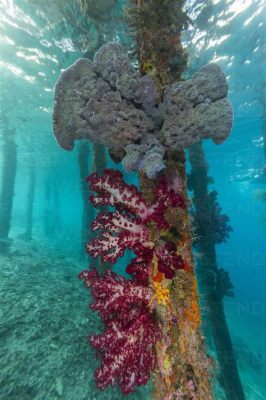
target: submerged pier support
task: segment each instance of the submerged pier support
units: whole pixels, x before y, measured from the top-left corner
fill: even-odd
[[[207,400],[212,399],[210,376],[211,364],[206,352],[201,326],[201,317],[199,308],[196,279],[192,254],[192,239],[190,221],[187,209],[178,212],[168,211],[167,221],[171,224],[168,232],[150,229],[150,235],[153,239],[171,241],[175,245],[177,254],[182,254],[185,266],[184,270],[177,271],[173,280],[164,279],[160,282],[161,287],[169,291],[170,304],[158,304],[157,311],[163,335],[162,339],[156,344],[157,356],[160,365],[154,376],[154,385],[153,400],[171,400],[176,398],[185,399],[194,395],[196,399]],[[168,155],[167,167],[165,171],[166,176],[175,176],[180,182],[180,192],[186,200],[187,195],[184,152],[177,154]],[[158,183],[157,179],[151,180],[142,174],[141,178],[141,189],[147,201],[152,198],[153,189]],[[156,281],[158,275],[156,258],[153,264],[152,280]]]
[[[199,308],[196,278],[192,253],[192,235],[189,215],[187,209],[177,213],[172,213],[169,209],[169,220],[170,228],[168,232],[161,232],[151,230],[150,235],[162,236],[173,243],[178,254],[182,254],[185,265],[184,270],[177,271],[176,275],[173,280],[162,279],[161,286],[169,290],[170,296],[170,305],[166,306],[158,304],[157,312],[160,317],[163,336],[156,346],[159,363],[159,368],[155,374],[153,400],[166,400],[191,398],[201,400],[209,400],[213,398],[211,386],[210,371],[210,361],[206,353],[201,326],[201,317]],[[136,40],[136,52],[138,56],[141,72],[150,76],[156,86],[157,91],[162,99],[166,86],[180,79],[187,63],[187,56],[181,44],[181,32],[187,24],[188,18],[182,9],[185,1],[165,0],[159,3],[155,0],[135,0],[129,12],[129,22]],[[188,203],[185,166],[185,155],[183,151],[166,153],[166,168],[163,172],[168,179],[172,176],[172,181],[179,181],[179,191]],[[144,197],[148,200],[151,196],[152,190],[158,183],[156,179],[150,180],[143,174],[141,178],[141,187]],[[154,263],[153,280],[157,273],[157,262],[155,258]]]
[[[190,148],[189,157],[192,169],[190,176],[190,187],[193,191],[193,204],[195,208],[195,220],[197,228],[198,237],[196,243],[196,248],[201,255],[198,261],[198,272],[203,294],[204,304],[207,311],[206,314],[207,319],[206,324],[210,326],[219,364],[219,380],[224,390],[228,400],[244,400],[245,397],[239,374],[230,334],[228,327],[224,310],[223,299],[226,295],[232,296],[232,286],[228,275],[222,272],[225,270],[219,269],[217,263],[215,245],[227,239],[230,228],[227,224],[227,219],[223,226],[217,226],[218,222],[211,213],[212,207],[208,189],[209,178],[208,177],[208,166],[206,161],[201,143],[198,143]],[[219,236],[216,235],[219,230]],[[221,222],[224,218],[219,219]]]
[[[29,168],[29,175],[28,180],[29,178],[28,185],[27,199],[26,214],[26,228],[25,233],[24,235],[25,239],[30,240],[32,239],[33,219],[34,201],[35,196],[36,178],[36,172],[35,167],[36,166],[32,165]]]
[[[17,147],[15,141],[15,130],[8,127],[8,123],[4,118],[5,127],[2,151],[3,157],[1,185],[0,200],[0,252],[4,253],[7,251],[10,244],[9,234],[11,226],[11,221],[12,211],[14,192],[16,173],[17,165]]]
[[[51,178],[49,174],[48,174],[45,179],[44,188],[44,200],[43,205],[44,203],[43,218],[43,222],[44,234],[47,238],[51,237],[54,233],[55,227],[54,220],[52,214],[53,214],[52,193],[52,187]]]
[[[188,205],[184,149],[204,137],[209,137],[216,143],[222,143],[231,131],[232,123],[232,108],[226,97],[228,90],[225,76],[215,63],[203,67],[186,82],[179,81],[186,64],[186,56],[180,41],[181,30],[187,25],[187,18],[182,9],[183,1],[165,0],[160,4],[155,0],[144,1],[138,0],[128,12],[128,22],[133,31],[141,74],[135,70],[124,48],[117,43],[107,43],[98,50],[93,60],[81,59],[63,72],[55,88],[54,132],[59,144],[66,150],[73,150],[75,140],[85,139],[107,146],[114,161],[121,161],[125,171],[139,171],[142,192],[134,186],[125,184],[119,171],[107,170],[101,177],[92,173],[88,180],[91,190],[98,193],[90,199],[96,207],[114,206],[117,211],[98,214],[92,226],[93,231],[101,230],[99,236],[87,244],[87,250],[93,257],[114,263],[123,255],[126,248],[134,251],[136,256],[125,269],[133,277],[130,281],[110,271],[101,276],[96,270],[83,271],[80,276],[91,289],[95,302],[91,307],[101,313],[106,326],[102,335],[91,335],[91,344],[102,351],[102,363],[96,371],[97,386],[102,389],[111,384],[119,384],[125,394],[133,391],[135,385],[144,385],[155,368],[153,400],[167,400],[186,399],[212,400],[211,376],[212,362],[206,353],[202,332],[196,278],[192,253],[192,233]],[[152,327],[153,334],[143,334]],[[138,296],[130,294],[136,290]],[[142,316],[138,321],[140,311]]]

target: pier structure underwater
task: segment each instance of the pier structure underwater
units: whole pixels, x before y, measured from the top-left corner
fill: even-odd
[[[0,295],[1,299],[0,344],[0,398],[7,400],[246,400],[264,400],[266,388],[265,310],[266,306],[265,282],[266,176],[265,16],[266,6],[263,0],[17,0],[0,0],[1,51],[0,60],[0,81],[2,100],[0,114]]]
[[[111,42],[103,45],[96,53],[93,60],[81,59],[62,73],[55,90],[54,123],[54,133],[60,146],[67,150],[73,149],[75,140],[86,140],[106,146],[112,159],[121,163],[125,172],[136,171],[139,175],[140,189],[125,183],[121,172],[109,169],[100,174],[94,173],[86,179],[92,193],[90,200],[95,207],[106,207],[97,216],[92,225],[93,231],[100,231],[99,235],[86,245],[87,252],[94,258],[101,257],[102,262],[114,263],[129,248],[136,256],[125,269],[132,279],[120,276],[108,269],[103,274],[93,268],[81,272],[80,277],[91,290],[93,298],[92,309],[100,313],[104,326],[103,334],[90,336],[90,343],[101,355],[101,362],[95,374],[97,386],[102,390],[108,385],[119,385],[125,395],[130,393],[136,386],[146,384],[152,374],[153,380],[153,398],[157,400],[188,399],[212,399],[212,377],[215,373],[214,361],[208,356],[203,333],[193,252],[193,230],[189,210],[190,204],[188,200],[185,149],[194,145],[194,155],[201,141],[210,137],[217,145],[225,141],[231,130],[233,115],[231,106],[226,97],[228,90],[226,79],[219,66],[213,63],[204,66],[189,79],[180,80],[187,65],[187,54],[181,43],[181,34],[189,22],[189,17],[182,9],[184,1],[164,0],[164,14],[158,13],[158,1],[131,1],[126,11],[126,20],[135,43],[134,49],[139,67],[139,71],[131,64],[126,51],[119,43]]]

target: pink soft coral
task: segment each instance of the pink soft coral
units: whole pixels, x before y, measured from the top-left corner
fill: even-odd
[[[151,295],[150,289],[142,285],[139,285],[136,281],[128,280],[122,276],[118,275],[108,269],[103,276],[99,276],[96,270],[94,269],[87,271],[82,271],[79,278],[83,279],[86,286],[91,288],[94,303],[90,307],[95,311],[99,311],[104,322],[106,322],[111,319],[114,314],[117,319],[117,313],[128,313],[129,309],[137,305],[148,305]]]
[[[87,178],[91,190],[96,191],[99,195],[93,195],[89,198],[95,206],[104,205],[108,205],[116,207],[116,211],[108,213],[99,213],[92,225],[93,230],[102,230],[98,238],[93,240],[86,247],[88,252],[94,257],[101,255],[103,262],[108,261],[112,263],[116,262],[118,258],[124,254],[125,249],[138,250],[140,245],[145,248],[155,247],[148,240],[148,235],[147,222],[154,221],[159,228],[165,229],[169,226],[164,216],[165,212],[168,207],[185,207],[185,202],[181,195],[169,187],[165,179],[161,180],[154,192],[155,202],[149,207],[141,194],[134,185],[129,185],[124,182],[120,171],[109,170],[105,170],[104,175],[100,177],[95,174],[93,174]]]
[[[175,245],[171,242],[160,244],[159,242],[155,250],[158,260],[158,271],[164,274],[166,279],[171,279],[174,277],[176,270],[183,269],[184,267],[184,262],[181,256],[176,254],[176,250]]]
[[[100,335],[92,335],[89,340],[92,346],[96,348],[101,355],[101,362],[100,366],[95,373],[96,382],[99,389],[103,389],[110,384],[119,384],[123,393],[127,394],[133,391],[135,385],[142,385],[146,384],[150,376],[151,371],[155,368],[156,362],[156,357],[154,347],[155,342],[160,338],[160,331],[148,308],[151,297],[150,289],[141,285],[134,281],[128,280],[108,270],[101,278],[95,270],[81,272],[80,278],[84,280],[86,286],[91,288],[94,301],[91,306],[92,310],[97,310],[100,314],[105,324],[105,331]]]
[[[138,257],[133,258],[126,268],[126,272],[131,275],[133,279],[137,281],[139,283],[144,285],[148,285],[149,283],[149,279],[151,271],[150,272],[152,257],[153,259],[154,249],[149,248],[145,248],[140,242],[138,245],[139,246],[135,246],[134,251],[137,256]]]
[[[91,228],[94,230],[102,229],[98,239],[91,240],[93,241],[85,246],[87,250],[94,258],[101,255],[103,262],[110,261],[108,262],[114,263],[123,255],[126,248],[133,250],[136,245],[141,241],[145,247],[148,237],[148,232],[146,227],[140,223],[139,223],[137,219],[129,214],[123,214],[118,211],[107,213],[99,213]]]
[[[102,277],[95,270],[83,271],[80,275],[87,287],[91,288],[93,298],[92,309],[99,312],[105,326],[104,332],[100,335],[94,335],[90,337],[90,344],[97,349],[101,358],[101,363],[95,374],[97,386],[102,390],[108,385],[118,383],[125,394],[130,393],[136,385],[142,385],[147,382],[156,362],[154,344],[160,337],[160,331],[150,309],[152,302],[152,294],[149,284],[152,268],[152,260],[156,254],[159,271],[164,273],[166,278],[172,279],[176,270],[183,267],[182,258],[176,254],[175,247],[170,243],[150,241],[149,237],[148,222],[153,221],[159,229],[168,229],[168,224],[164,214],[168,207],[185,207],[185,202],[178,192],[175,181],[172,186],[167,183],[166,178],[162,178],[154,191],[154,202],[150,207],[134,185],[128,185],[123,181],[121,172],[107,169],[101,177],[93,174],[87,178],[91,190],[98,194],[89,197],[95,206],[111,206],[116,208],[114,212],[100,212],[92,225],[92,230],[100,230],[99,236],[86,246],[88,252],[94,257],[101,256],[103,261],[115,263],[119,257],[123,255],[126,249],[133,250],[136,256],[127,267],[126,271],[133,277],[131,281],[108,270]]]

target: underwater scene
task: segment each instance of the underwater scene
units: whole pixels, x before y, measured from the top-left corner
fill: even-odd
[[[0,0],[0,336],[0,400],[266,400],[266,1],[261,0]]]

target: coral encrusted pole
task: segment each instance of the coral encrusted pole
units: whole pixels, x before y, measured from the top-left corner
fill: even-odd
[[[154,236],[160,240],[173,243],[178,254],[182,254],[185,264],[185,268],[178,271],[172,281],[161,276],[160,287],[166,289],[169,297],[169,302],[157,301],[157,312],[159,316],[163,337],[156,345],[157,357],[159,366],[155,374],[153,400],[191,399],[206,400],[213,399],[210,378],[210,362],[206,353],[201,328],[201,317],[199,308],[196,279],[192,254],[192,238],[189,214],[187,208],[179,211],[168,209],[167,220],[171,227],[166,231],[150,226],[150,236],[154,241]],[[162,98],[166,86],[180,79],[182,73],[186,66],[187,58],[181,44],[180,35],[188,20],[186,14],[182,11],[183,1],[165,0],[159,2],[155,0],[136,0],[129,11],[129,22],[135,38],[141,73],[149,74]],[[185,161],[184,151],[174,152],[167,151],[166,156],[166,168],[163,173],[170,183],[178,185],[180,193],[188,203],[186,182]],[[143,172],[140,177],[142,193],[147,202],[152,202],[153,191],[158,183],[157,179],[149,179]],[[157,284],[158,278],[157,268],[158,262],[155,255],[153,262],[153,271],[151,285]]]
[[[177,253],[182,255],[184,262],[185,268],[176,272],[175,276],[172,280],[162,279],[160,283],[161,288],[167,288],[169,295],[169,304],[157,303],[157,313],[160,318],[160,323],[163,334],[162,339],[156,343],[157,356],[159,363],[159,367],[155,374],[153,400],[181,398],[212,399],[209,370],[210,366],[208,357],[206,357],[201,328],[201,317],[199,309],[196,280],[192,255],[192,242],[188,209],[183,209],[179,211],[168,209],[167,220],[171,228],[166,232],[150,227],[150,235],[154,241],[158,240],[174,242]],[[165,174],[179,181],[179,190],[183,197],[187,199],[185,164],[184,154],[181,152],[168,159]],[[147,201],[152,197],[153,188],[157,185],[157,181],[148,179],[143,173],[141,177],[141,186],[143,194]],[[157,279],[157,261],[155,256],[154,260],[153,286]]]
[[[196,241],[196,249],[201,253],[201,257],[198,261],[198,269],[200,282],[204,293],[204,300],[207,310],[207,323],[210,325],[219,364],[219,379],[226,395],[226,399],[231,400],[244,400],[245,397],[239,374],[229,329],[227,324],[223,301],[224,296],[233,296],[231,280],[228,273],[222,269],[218,267],[215,247],[218,243],[225,242],[229,235],[231,228],[228,224],[228,216],[220,214],[219,204],[212,204],[212,197],[208,190],[209,177],[208,176],[208,165],[205,159],[203,148],[201,143],[197,143],[190,148],[189,157],[192,169],[190,174],[189,183],[190,190],[193,190],[193,203],[195,210],[194,214],[198,238]],[[213,215],[212,210],[218,212],[218,215]]]

